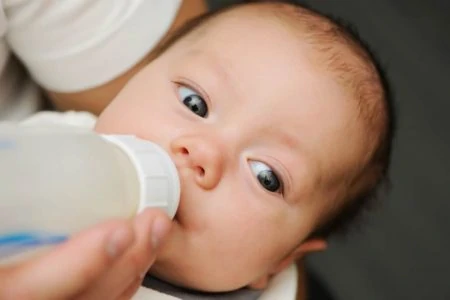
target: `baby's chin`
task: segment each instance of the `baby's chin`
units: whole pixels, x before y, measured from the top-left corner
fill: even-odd
[[[241,288],[247,286],[257,278],[262,269],[255,268],[247,264],[248,260],[240,260],[233,256],[225,257],[218,257],[213,255],[208,251],[199,251],[199,249],[206,249],[199,244],[193,242],[188,238],[184,228],[179,219],[179,214],[174,219],[174,221],[171,233],[159,252],[156,260],[150,270],[151,275],[168,283],[181,287],[198,291],[211,292],[224,292],[236,290]]]
[[[236,290],[246,286],[252,281],[250,280],[243,280],[242,276],[235,274],[229,274],[224,270],[217,270],[214,272],[209,272],[210,268],[207,268],[209,274],[204,274],[206,270],[201,270],[197,268],[191,268],[187,269],[183,268],[178,268],[174,265],[169,266],[166,264],[156,262],[150,271],[151,275],[170,284],[184,288],[205,292],[226,292]]]

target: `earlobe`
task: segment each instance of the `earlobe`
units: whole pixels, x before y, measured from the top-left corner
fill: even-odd
[[[327,248],[327,242],[323,239],[311,239],[306,241],[300,245],[293,251],[278,263],[271,272],[263,276],[249,284],[248,287],[254,289],[262,289],[266,288],[268,284],[271,277],[282,271],[289,266],[295,261],[301,258],[309,253],[322,251]]]
[[[299,246],[294,252],[298,251],[303,255],[308,253],[324,251],[327,247],[328,246],[327,242],[323,239],[317,238],[313,239],[311,239],[306,241]]]
[[[328,245],[326,241],[323,239],[316,238],[318,239],[311,239],[306,241],[301,244],[293,251],[290,254],[280,261],[278,265],[276,266],[271,274],[273,275],[279,273],[290,265],[295,261],[305,256],[306,254],[316,252],[324,251]]]

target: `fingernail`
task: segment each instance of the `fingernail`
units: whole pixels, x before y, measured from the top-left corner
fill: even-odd
[[[154,221],[152,225],[152,234],[151,241],[153,249],[156,249],[162,242],[168,233],[170,229],[170,223],[167,219],[162,217],[157,217]]]
[[[110,236],[107,243],[106,250],[108,254],[111,258],[116,258],[120,256],[129,248],[132,243],[133,237],[131,231],[131,229],[125,226],[122,226],[114,231]]]

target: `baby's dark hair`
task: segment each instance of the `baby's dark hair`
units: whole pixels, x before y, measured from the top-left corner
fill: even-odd
[[[353,172],[352,176],[338,176],[339,184],[343,186],[341,195],[331,201],[331,208],[326,212],[314,231],[309,237],[328,238],[331,234],[347,232],[368,205],[378,198],[380,192],[390,185],[388,174],[391,158],[391,151],[395,129],[395,119],[393,103],[390,86],[376,56],[366,43],[360,37],[352,26],[338,18],[322,13],[293,1],[263,1],[246,1],[217,10],[209,12],[188,22],[162,42],[155,51],[155,57],[161,54],[182,38],[203,25],[218,15],[244,5],[261,5],[269,13],[283,22],[300,24],[302,36],[314,50],[318,53],[317,58],[324,69],[334,75],[339,83],[349,88],[353,96],[358,102],[359,119],[363,121],[366,129],[367,144],[371,145],[366,158],[365,164]]]

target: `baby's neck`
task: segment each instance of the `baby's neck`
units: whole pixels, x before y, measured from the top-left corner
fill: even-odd
[[[143,285],[144,286],[165,294],[167,294],[181,299],[192,300],[236,300],[254,300],[258,299],[263,292],[263,290],[253,290],[246,288],[240,289],[235,291],[223,293],[208,293],[195,291],[182,288],[178,287],[149,275],[147,275],[144,280]]]

